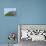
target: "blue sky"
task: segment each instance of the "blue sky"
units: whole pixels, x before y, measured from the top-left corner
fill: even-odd
[[[16,11],[16,8],[4,8],[4,14],[8,13],[10,11]]]

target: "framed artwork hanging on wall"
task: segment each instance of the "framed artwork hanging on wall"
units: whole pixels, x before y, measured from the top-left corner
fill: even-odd
[[[16,8],[4,8],[4,16],[15,16],[16,14]]]

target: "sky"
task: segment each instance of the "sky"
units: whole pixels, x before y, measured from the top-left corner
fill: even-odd
[[[8,13],[10,11],[16,11],[16,8],[4,8],[4,14]]]

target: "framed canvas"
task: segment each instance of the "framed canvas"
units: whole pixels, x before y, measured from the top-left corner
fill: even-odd
[[[16,14],[16,8],[4,8],[4,16],[15,16]]]

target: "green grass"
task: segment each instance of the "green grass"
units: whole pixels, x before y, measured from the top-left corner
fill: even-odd
[[[16,14],[11,13],[13,12],[9,12],[4,15],[6,16],[14,16]]]

